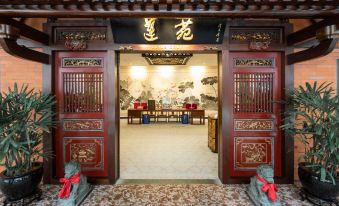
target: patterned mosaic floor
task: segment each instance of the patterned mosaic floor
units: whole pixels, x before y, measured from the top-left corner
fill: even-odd
[[[227,185],[205,184],[180,184],[176,185],[172,184],[167,185],[149,184],[126,184],[124,185],[104,185],[96,186],[92,192],[88,197],[83,204],[85,206],[108,206],[112,205],[127,206],[210,206],[220,206],[224,205],[239,206],[253,205],[245,193],[246,185]],[[291,206],[304,206],[311,205],[306,202],[299,201],[298,188],[293,185],[279,185],[279,195],[282,205]],[[44,206],[55,205],[56,194],[60,186],[50,185],[42,185],[43,193],[42,200],[31,205]],[[0,193],[0,204],[4,201],[4,197]]]

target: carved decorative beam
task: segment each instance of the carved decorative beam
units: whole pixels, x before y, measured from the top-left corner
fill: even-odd
[[[336,47],[337,41],[339,38],[339,30],[338,30],[336,25],[330,25],[332,26],[327,26],[317,30],[316,33],[316,38],[319,42],[319,44],[308,49],[291,54],[287,55],[287,64],[292,64],[320,57],[328,54],[333,51]]]
[[[20,35],[20,31],[18,28],[8,25],[4,24],[0,24],[0,44],[3,49],[8,53],[14,56],[25,59],[45,64],[49,64],[50,62],[50,55],[30,49],[26,47],[17,44],[17,40]]]

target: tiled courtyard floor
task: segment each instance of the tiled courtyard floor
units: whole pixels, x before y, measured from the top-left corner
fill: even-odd
[[[111,205],[132,206],[132,205],[139,206],[201,206],[237,205],[241,206],[252,205],[245,192],[246,188],[246,185],[228,185],[206,184],[168,184],[163,185],[159,184],[125,184],[123,185],[101,185],[95,186],[95,188],[82,205],[87,206],[107,206]],[[282,205],[294,206],[305,205],[311,205],[306,202],[301,202],[298,193],[298,188],[293,185],[279,185],[279,195]],[[60,186],[50,185],[42,186],[43,193],[42,200],[31,205],[45,206],[55,205],[57,193]],[[4,197],[0,193],[0,203],[4,202]]]

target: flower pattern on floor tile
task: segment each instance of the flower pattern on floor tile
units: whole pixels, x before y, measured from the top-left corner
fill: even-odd
[[[207,184],[124,184],[122,185],[96,185],[91,193],[82,205],[85,206],[155,206],[225,206],[248,206],[253,205],[245,192],[247,185],[229,185]],[[289,206],[307,206],[312,204],[300,201],[299,190],[295,185],[279,185],[279,195],[282,205]],[[50,206],[55,205],[58,190],[60,189],[60,185],[42,185],[43,195],[41,200],[33,203],[34,206]],[[0,192],[0,202],[4,201],[4,197]]]

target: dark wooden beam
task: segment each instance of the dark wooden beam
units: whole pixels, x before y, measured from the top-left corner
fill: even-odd
[[[117,4],[113,10],[95,11],[96,10],[83,11],[75,9],[66,10],[41,10],[25,9],[21,10],[13,9],[7,9],[5,10],[0,8],[0,18],[7,17],[11,18],[14,17],[39,18],[101,18],[130,17],[161,17],[170,18],[175,17],[179,18],[198,17],[211,17],[234,18],[289,18],[287,19],[296,18],[301,18],[305,19],[314,18],[330,18],[339,13],[339,11],[325,11],[321,10],[319,11],[311,10],[303,12],[292,10],[288,10],[282,9],[282,11],[268,10],[258,10],[254,11],[250,10],[236,10],[228,11],[223,9],[221,10],[188,10],[188,9],[172,11],[160,10],[159,5],[153,5],[154,10],[143,10],[144,6],[140,4],[140,8],[132,10],[126,9],[121,9],[122,5]],[[194,5],[185,6],[185,7],[189,7],[195,8]]]
[[[20,31],[20,35],[28,38],[32,40],[36,41],[45,45],[49,45],[49,35],[48,35],[45,33],[31,27],[27,25],[20,21],[15,20],[10,18],[0,18],[0,24],[4,24],[12,26],[16,28]]]
[[[17,41],[20,36],[24,36],[28,38],[36,41],[45,45],[49,45],[49,35],[35,29],[24,24],[23,22],[12,19],[6,18],[0,18],[0,45],[4,50],[6,52],[11,55],[28,60],[34,61],[45,64],[50,64],[50,55],[37,51],[28,48],[24,46],[19,45]]]
[[[337,0],[306,0],[297,0],[289,1],[283,0],[267,1],[258,1],[250,0],[246,1],[236,0],[195,0],[189,1],[158,0],[154,1],[148,0],[104,0],[72,0],[70,1],[62,0],[0,0],[0,17],[41,17],[94,18],[105,17],[109,18],[116,17],[173,17],[189,17],[198,16],[213,17],[256,18],[322,18],[331,17],[339,14],[339,10]]]
[[[332,17],[313,24],[313,25],[307,27],[291,34],[287,36],[287,45],[290,46],[294,45],[297,43],[316,37],[316,31],[327,26],[334,25],[339,25],[339,15],[336,15]]]
[[[287,64],[289,65],[300,62],[327,55],[328,54],[333,51],[334,48],[336,47],[337,39],[333,38],[335,39],[327,39],[320,41],[320,43],[316,46],[302,51],[287,55]]]
[[[11,55],[24,59],[34,61],[45,64],[49,64],[50,62],[50,55],[44,53],[29,49],[27,47],[21,46],[17,44],[16,39],[4,38],[0,38],[0,44],[1,46],[5,51]]]

